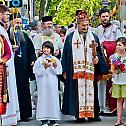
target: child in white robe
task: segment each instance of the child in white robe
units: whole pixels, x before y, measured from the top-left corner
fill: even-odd
[[[57,75],[62,74],[62,67],[60,62],[56,57],[52,56],[52,55],[54,51],[54,47],[52,43],[53,42],[47,41],[43,43],[42,48],[42,52],[43,52],[42,56],[39,57],[36,61],[33,68],[33,72],[35,73],[37,85],[38,93],[38,98],[37,105],[36,116],[37,120],[41,120],[43,126],[48,126],[48,125],[49,120],[51,124],[56,124],[54,123],[58,120],[60,120],[60,112],[59,101],[58,84],[58,80]]]

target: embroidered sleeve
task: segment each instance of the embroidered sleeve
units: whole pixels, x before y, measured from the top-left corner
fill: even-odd
[[[1,58],[2,62],[5,63],[11,58],[11,51],[9,45],[7,41],[4,37],[3,35],[2,37],[4,45],[4,53]]]

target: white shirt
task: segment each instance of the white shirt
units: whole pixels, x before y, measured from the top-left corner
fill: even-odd
[[[113,73],[112,80],[114,84],[125,85],[126,83],[126,73],[120,72],[117,74]],[[119,57],[117,53],[111,56],[110,57],[111,63],[113,59],[117,59]],[[126,57],[121,57],[121,60],[119,61],[123,62],[124,65],[125,63],[125,70],[126,68]]]

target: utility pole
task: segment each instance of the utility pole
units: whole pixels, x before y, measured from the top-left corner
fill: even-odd
[[[126,26],[126,0],[118,0],[119,8],[118,13],[118,17],[121,23],[121,29],[123,32],[124,26],[125,24]]]

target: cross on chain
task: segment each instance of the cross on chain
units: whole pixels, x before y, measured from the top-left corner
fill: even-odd
[[[79,44],[81,44],[81,41],[80,43],[78,39],[77,42],[73,43],[77,45],[77,48],[79,48]]]

